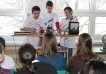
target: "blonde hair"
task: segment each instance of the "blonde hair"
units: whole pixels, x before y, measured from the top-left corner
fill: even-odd
[[[52,55],[56,53],[57,53],[57,45],[56,36],[54,34],[50,35],[47,35],[45,33],[43,38],[42,45],[42,54],[45,55]]]

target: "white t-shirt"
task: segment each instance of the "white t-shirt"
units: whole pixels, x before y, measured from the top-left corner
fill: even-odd
[[[4,54],[4,59],[2,63],[1,62],[1,67],[5,69],[10,69],[15,68],[15,63],[13,59],[12,58],[12,57],[5,55]]]
[[[47,29],[48,25],[54,29],[55,30],[56,29],[55,24],[58,20],[58,15],[57,14],[53,12],[53,13],[48,14],[50,13],[48,13],[44,14],[43,18],[44,20],[45,26]]]
[[[60,40],[60,45],[66,47],[70,48],[74,48],[76,43],[76,41],[78,37],[79,36],[72,36],[70,37],[61,37]],[[65,30],[69,27],[68,26],[70,20],[66,20],[66,18],[63,18],[61,22],[60,28],[62,29],[60,30],[67,31]],[[75,18],[74,18],[70,21],[75,22],[78,20]]]
[[[35,28],[38,33],[40,27],[46,28],[44,27],[44,23],[42,19],[40,18],[37,20],[34,19],[33,16],[29,16],[25,21],[22,27],[22,28],[26,27],[31,28]],[[37,47],[39,44],[39,37],[35,37],[31,36],[27,38],[28,40],[27,39],[28,42],[26,43],[29,43],[33,45],[35,47]]]

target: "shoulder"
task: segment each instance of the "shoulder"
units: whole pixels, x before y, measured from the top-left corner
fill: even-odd
[[[37,58],[37,60],[40,60],[45,58],[45,56],[43,55],[38,55]]]
[[[34,65],[35,66],[37,67],[37,73],[39,74],[57,74],[57,72],[55,68],[55,67],[50,64],[49,64],[42,62],[35,62]],[[42,72],[43,73],[41,73],[41,72]]]
[[[42,18],[37,19],[41,22],[43,22],[45,20]]]
[[[73,17],[72,21],[77,22],[78,21],[77,17],[73,16]]]
[[[4,58],[6,60],[9,62],[13,62],[13,58],[10,56],[5,55]]]
[[[29,16],[25,19],[28,20],[34,18],[31,16]]]
[[[61,20],[62,21],[66,21],[66,18],[63,17]]]
[[[16,74],[30,74],[31,72],[23,68],[19,68],[21,69],[17,70]]]
[[[70,63],[77,61],[79,59],[77,55],[74,55],[76,56],[72,56],[70,59],[69,57],[69,62],[72,62]]]
[[[64,56],[60,54],[56,54],[56,56],[60,58],[64,58]]]
[[[1,65],[4,69],[10,69],[14,67],[15,67],[15,63],[12,57],[5,55],[4,58],[4,60]]]

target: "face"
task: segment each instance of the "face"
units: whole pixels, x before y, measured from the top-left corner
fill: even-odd
[[[72,12],[68,11],[70,10],[65,10],[64,12],[66,17],[71,17],[72,16]]]
[[[53,7],[49,6],[46,7],[48,13],[52,13]]]
[[[38,19],[40,15],[40,11],[34,11],[32,14],[34,19]]]
[[[0,53],[0,63],[2,63],[4,58],[4,53]]]

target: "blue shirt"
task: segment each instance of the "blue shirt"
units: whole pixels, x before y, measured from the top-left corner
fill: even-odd
[[[36,58],[41,62],[43,62],[53,65],[56,69],[56,70],[60,71],[58,70],[65,70],[66,64],[64,57],[65,56],[63,56],[59,54],[56,54],[52,56],[48,56],[40,55]]]

